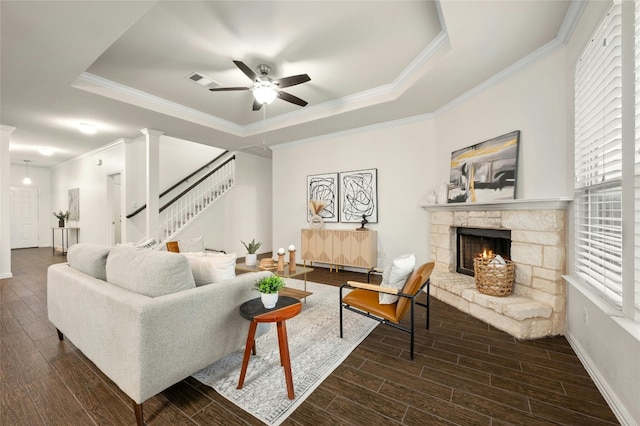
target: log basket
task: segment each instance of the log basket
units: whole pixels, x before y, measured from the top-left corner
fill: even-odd
[[[515,271],[515,264],[509,260],[505,260],[506,264],[491,263],[495,256],[484,257],[480,256],[473,259],[474,263],[474,271],[476,287],[480,293],[493,296],[504,297],[512,294]]]

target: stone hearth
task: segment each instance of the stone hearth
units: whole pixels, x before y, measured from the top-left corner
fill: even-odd
[[[565,272],[566,250],[566,219],[565,202],[554,202],[528,203],[519,202],[484,205],[456,205],[422,206],[431,212],[431,256],[437,264],[431,278],[431,295],[520,339],[529,339],[565,333],[565,284],[562,276]],[[455,272],[455,237],[456,227],[467,227],[511,230],[511,259],[516,265],[516,274],[512,296],[499,297],[482,294],[476,289],[474,278]]]

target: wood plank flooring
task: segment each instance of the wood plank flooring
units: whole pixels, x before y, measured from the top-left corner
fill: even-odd
[[[563,336],[522,342],[432,298],[431,329],[417,332],[415,359],[409,360],[407,334],[379,325],[283,424],[288,425],[522,425],[610,425],[619,423]],[[129,399],[68,340],[59,343],[54,327],[47,320],[46,297],[46,268],[51,264],[65,261],[64,255],[52,255],[50,248],[12,250],[13,278],[0,281],[1,311],[1,395],[0,418],[3,425],[134,425],[135,421]],[[261,425],[258,421],[210,389],[189,377],[144,403],[145,418],[148,425]],[[347,280],[365,280],[364,274],[341,271],[337,273],[317,268],[307,279],[337,286]],[[421,308],[417,324],[424,324],[424,312]]]

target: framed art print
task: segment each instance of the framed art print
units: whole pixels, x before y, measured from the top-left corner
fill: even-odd
[[[448,203],[461,203],[490,202],[498,200],[508,200],[516,198],[516,192],[518,157],[520,137],[520,131],[515,131],[453,152],[451,156],[450,185]]]
[[[323,203],[325,207],[317,214],[322,218],[324,222],[338,222],[338,173],[328,173],[326,174],[310,175],[307,179],[307,202],[308,206],[312,201]],[[311,209],[307,209],[307,221],[312,217]]]
[[[339,179],[340,179],[339,191],[340,195],[340,222],[351,223],[360,223],[365,215],[369,223],[378,223],[377,178],[377,169],[367,169],[365,170],[353,171],[340,173]]]

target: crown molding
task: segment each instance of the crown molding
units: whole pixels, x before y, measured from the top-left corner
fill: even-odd
[[[234,123],[183,105],[107,79],[84,71],[72,84],[73,87],[121,101],[147,109],[165,114],[221,131],[238,136],[243,136],[243,127]]]
[[[92,150],[79,155],[61,163],[51,166],[49,169],[53,170],[61,168],[76,161],[92,156],[98,153],[115,147],[119,145],[123,145],[127,143],[130,143],[135,140],[124,138],[120,138],[112,142],[104,145]]]
[[[476,95],[501,82],[533,63],[559,49],[565,46],[577,24],[588,2],[584,0],[580,0],[571,2],[559,31],[555,38],[526,56],[512,64],[483,82],[436,110],[433,115],[438,116],[452,108],[461,104]]]
[[[297,140],[269,146],[270,149],[275,150],[293,146],[306,144],[321,141],[338,137],[346,136],[373,131],[399,126],[415,122],[430,120],[434,118],[433,114],[429,113],[420,115],[370,125],[317,136]]]
[[[436,0],[435,5],[442,30],[410,63],[391,83],[295,111],[244,125],[240,125],[203,112],[118,83],[84,71],[73,83],[73,87],[168,115],[243,138],[308,122],[391,101],[402,95],[419,76],[421,70],[449,40],[440,0]],[[504,80],[538,60],[564,46],[574,30],[587,4],[586,0],[571,1],[559,31],[554,39],[438,109],[432,113],[416,116],[421,120],[434,118]],[[297,143],[307,143],[340,135],[357,133],[390,126],[409,121],[416,121],[415,116],[409,118],[371,125],[321,136],[302,139],[296,142],[291,142],[275,146],[284,146]]]

